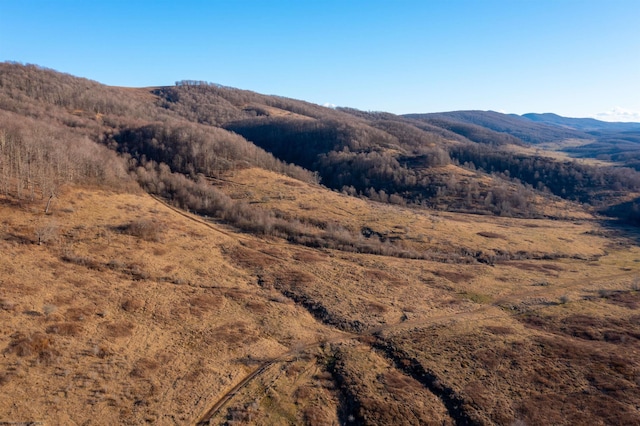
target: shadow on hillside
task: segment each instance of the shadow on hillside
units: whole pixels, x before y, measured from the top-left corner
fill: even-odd
[[[15,234],[17,233],[7,232],[9,233],[5,233],[2,239],[6,241],[15,243],[20,244],[34,244],[35,242],[34,240],[23,235]]]
[[[612,237],[625,240],[630,244],[636,245],[640,245],[640,197],[631,200],[610,206],[600,211],[605,217],[601,222],[607,233],[611,234]]]
[[[597,234],[606,237],[612,240],[612,244],[620,246],[626,246],[633,245],[640,246],[640,224],[636,224],[630,223],[618,218],[606,218],[599,221],[604,230]]]
[[[27,204],[25,200],[22,200],[14,198],[10,196],[0,196],[0,206],[4,206],[8,207],[19,208],[25,207]]]

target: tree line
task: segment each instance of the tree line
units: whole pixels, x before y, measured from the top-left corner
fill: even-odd
[[[533,123],[514,130],[518,120],[496,113],[461,112],[412,117],[342,108],[332,109],[297,100],[260,94],[199,81],[186,81],[153,90],[114,88],[36,66],[0,63],[0,97],[1,173],[3,189],[28,197],[45,194],[62,182],[85,180],[108,181],[109,170],[100,164],[122,171],[121,163],[146,187],[150,180],[139,178],[141,169],[167,167],[172,174],[181,174],[194,183],[192,196],[180,194],[181,199],[202,197],[202,178],[218,177],[241,167],[262,167],[308,182],[320,182],[331,189],[379,201],[477,213],[532,217],[544,214],[540,197],[554,196],[604,207],[615,204],[617,199],[640,188],[637,171],[621,168],[605,168],[537,156],[515,155],[501,146],[522,142],[522,133],[538,139],[566,133]],[[472,174],[460,172],[458,166],[466,167]],[[636,143],[631,134],[626,143]],[[634,157],[632,151],[619,154]]]
[[[541,191],[546,191],[566,199],[597,205],[601,204],[604,193],[608,192],[621,193],[640,190],[640,173],[628,168],[594,166],[573,161],[560,161],[542,156],[534,156],[516,155],[511,152],[492,149],[479,145],[465,144],[450,148],[450,156],[470,169],[479,169],[488,173],[497,173],[507,178],[512,178]]]

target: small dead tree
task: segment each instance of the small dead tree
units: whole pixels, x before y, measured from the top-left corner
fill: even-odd
[[[52,220],[43,223],[39,223],[36,227],[35,232],[37,239],[39,245],[45,244],[53,240],[57,236],[58,232],[58,226],[56,222]]]
[[[52,190],[51,192],[47,202],[45,209],[45,214],[49,214],[49,210],[50,210],[51,203],[54,197],[56,196],[54,192]]]

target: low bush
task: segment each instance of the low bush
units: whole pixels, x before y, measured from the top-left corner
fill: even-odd
[[[144,219],[141,219],[122,225],[117,228],[120,232],[143,239],[147,241],[156,242],[160,240],[161,232],[161,225],[153,221]]]
[[[5,351],[6,354],[14,354],[20,357],[35,357],[38,362],[48,365],[54,363],[60,353],[53,347],[53,340],[44,334],[37,332],[29,336],[19,332],[13,334],[11,337],[12,339]]]
[[[79,324],[75,323],[68,322],[59,323],[53,324],[47,327],[46,332],[49,334],[55,334],[63,336],[77,336],[81,332],[82,328]]]

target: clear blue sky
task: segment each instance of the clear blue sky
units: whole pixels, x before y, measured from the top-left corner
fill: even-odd
[[[431,0],[307,0],[285,1],[251,0],[187,1],[0,0],[0,59],[37,64],[111,85],[132,86],[170,85],[181,79],[203,80],[260,92],[343,106],[400,113],[477,109],[518,113],[553,112],[568,116],[591,116],[615,109],[630,111],[628,117],[640,122],[640,95],[640,0]]]

